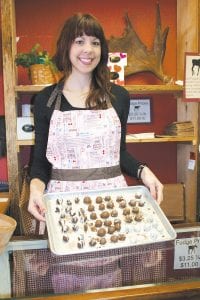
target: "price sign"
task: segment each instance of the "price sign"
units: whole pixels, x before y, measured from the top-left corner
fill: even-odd
[[[195,237],[194,238],[176,239],[175,242],[174,265],[174,269],[187,269],[200,268],[200,237]]]
[[[130,106],[128,118],[127,123],[133,124],[134,123],[150,123],[151,121],[151,99],[149,98],[141,98],[139,99],[130,99]]]

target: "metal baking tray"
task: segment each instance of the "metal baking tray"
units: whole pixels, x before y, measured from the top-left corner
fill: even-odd
[[[47,208],[46,219],[50,249],[54,253],[59,255],[83,253],[104,250],[169,241],[176,239],[176,233],[158,204],[152,197],[148,189],[143,186],[128,186],[130,187],[101,190],[71,192],[49,193],[45,194],[43,199]]]

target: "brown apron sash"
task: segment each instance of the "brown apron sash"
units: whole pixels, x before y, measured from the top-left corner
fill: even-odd
[[[119,176],[121,175],[121,170],[119,164],[115,166],[98,168],[82,169],[52,169],[51,178],[52,180],[67,181],[83,181],[92,180],[107,179]]]

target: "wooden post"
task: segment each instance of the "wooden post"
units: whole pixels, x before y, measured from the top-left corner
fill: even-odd
[[[17,116],[16,107],[16,95],[15,91],[16,81],[16,69],[14,59],[16,52],[15,14],[15,13],[14,0],[1,0],[1,4],[2,34],[3,70],[4,92],[5,117],[6,127],[7,153],[8,175],[9,184],[10,204],[10,211],[11,215],[15,218],[19,225],[18,203],[20,194],[19,187],[19,174],[18,155],[16,147],[17,134],[16,125]]]
[[[178,121],[187,121],[189,120],[193,122],[195,129],[195,134],[197,138],[197,145],[195,146],[187,144],[181,145],[180,143],[177,147],[177,164],[178,162],[177,171],[177,178],[179,182],[185,183],[186,203],[186,222],[192,222],[196,221],[198,217],[197,206],[197,188],[198,184],[197,179],[197,175],[199,162],[198,158],[199,132],[199,103],[186,102],[184,103],[179,97],[177,110],[178,114]],[[200,0],[177,0],[177,72],[177,80],[184,80],[184,64],[185,52],[198,52],[199,50],[199,19],[199,6]],[[196,163],[195,170],[188,170],[188,162],[190,158],[190,152],[194,152],[196,157]]]

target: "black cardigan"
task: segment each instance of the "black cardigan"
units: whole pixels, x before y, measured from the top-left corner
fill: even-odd
[[[37,94],[34,100],[34,112],[35,134],[35,142],[33,158],[31,164],[31,168],[30,175],[31,179],[38,178],[43,181],[46,186],[50,179],[51,169],[51,165],[46,157],[46,152],[50,119],[54,109],[54,103],[51,108],[47,107],[47,102],[52,92],[56,85],[52,85],[43,89],[40,93]],[[130,176],[137,177],[138,166],[142,164],[128,153],[126,149],[126,127],[127,119],[129,111],[130,103],[130,98],[129,94],[126,89],[120,86],[113,84],[112,87],[112,94],[114,94],[115,98],[112,102],[112,104],[118,115],[121,122],[121,136],[120,159],[120,165],[122,172]],[[61,111],[75,110],[79,110],[82,108],[76,108],[71,106],[64,96],[62,95],[61,107]]]

